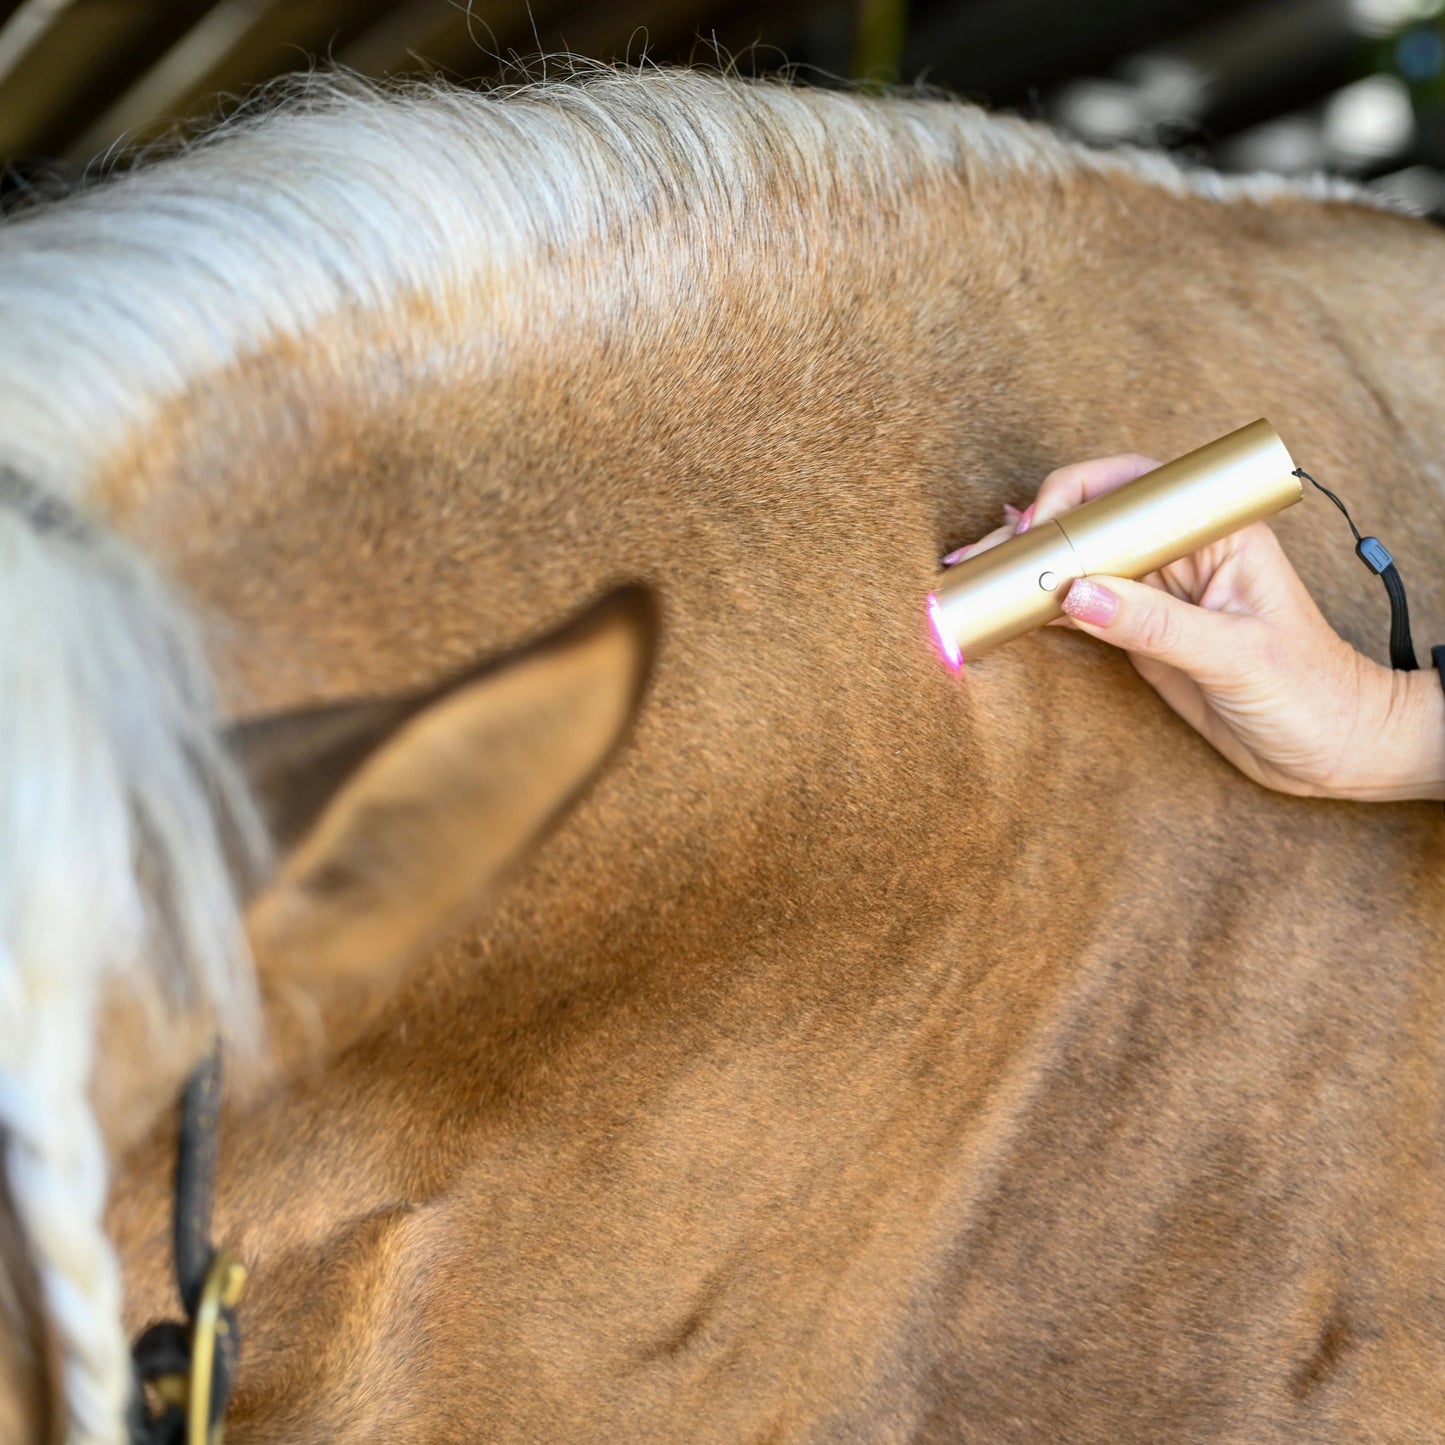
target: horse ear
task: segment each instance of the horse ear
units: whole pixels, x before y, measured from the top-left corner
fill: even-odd
[[[573,802],[625,735],[649,674],[656,641],[656,611],[650,592],[631,586],[613,594],[553,635],[422,694],[311,710],[241,725],[231,736],[234,747],[261,800],[282,854],[278,868],[250,903],[246,920],[264,985],[297,985],[309,992],[337,985],[355,1000],[382,992],[406,961],[471,912],[498,878]]]

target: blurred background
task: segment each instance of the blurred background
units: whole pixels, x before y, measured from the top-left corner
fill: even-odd
[[[1366,181],[1423,214],[1445,215],[1445,0],[611,0],[131,0],[0,0],[0,195],[13,198],[48,178],[66,179],[116,143],[149,139],[216,114],[261,81],[329,59],[376,77],[429,70],[462,81],[487,82],[541,51],[567,50],[604,60],[731,63],[746,74],[791,70],[805,83],[922,81],[986,104],[1049,120],[1096,146],[1132,142],[1163,146],[1230,171],[1334,172]]]

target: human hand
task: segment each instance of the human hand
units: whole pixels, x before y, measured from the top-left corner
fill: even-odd
[[[1062,602],[1067,616],[1059,621],[1126,650],[1133,665],[1171,707],[1249,778],[1284,793],[1375,801],[1411,798],[1445,798],[1445,695],[1434,672],[1397,672],[1360,654],[1335,633],[1316,606],[1267,524],[1259,522],[1137,581],[1102,577],[1076,580]],[[1063,467],[1047,476],[1033,504],[1021,512],[1007,507],[1005,525],[944,561],[958,561],[1141,476],[1160,464],[1138,454],[1122,454]]]

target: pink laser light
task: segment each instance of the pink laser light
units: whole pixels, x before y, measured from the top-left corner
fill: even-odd
[[[934,633],[941,652],[949,667],[955,672],[962,671],[963,659],[961,650],[945,625],[941,606],[935,593],[930,593],[927,598],[927,609]]]

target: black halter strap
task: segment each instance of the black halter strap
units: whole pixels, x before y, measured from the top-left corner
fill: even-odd
[[[128,1422],[130,1445],[207,1445],[223,1417],[238,1367],[240,1343],[234,1305],[244,1275],[230,1258],[211,1244],[210,1231],[218,1143],[221,1067],[219,1042],[191,1075],[182,1098],[175,1181],[173,1248],[177,1284],[186,1322],[165,1321],[146,1328],[133,1345],[137,1385]],[[195,1398],[198,1390],[209,1397],[202,1434],[198,1440]],[[209,1379],[196,1373],[210,1357]]]

